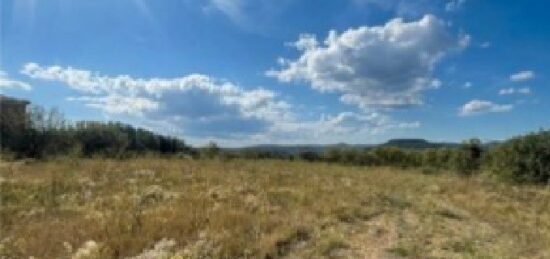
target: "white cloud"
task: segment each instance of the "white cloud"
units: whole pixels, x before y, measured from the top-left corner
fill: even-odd
[[[419,17],[427,13],[439,13],[443,11],[451,12],[460,10],[466,2],[466,0],[349,0],[355,5],[361,7],[374,7],[386,11],[392,11],[396,16],[413,18],[414,17]],[[366,11],[369,11],[373,8],[367,8]]]
[[[382,26],[365,26],[354,29],[349,29],[340,34],[335,31],[330,31],[328,36],[323,42],[319,42],[314,35],[302,34],[293,45],[301,52],[301,56],[295,60],[288,60],[284,59],[279,62],[283,67],[279,70],[269,70],[266,75],[277,78],[280,82],[305,82],[310,84],[313,89],[323,92],[336,92],[341,94],[341,101],[348,104],[352,104],[365,109],[376,107],[397,107],[423,104],[422,94],[425,90],[438,88],[442,83],[431,75],[438,61],[450,51],[463,48],[468,44],[468,36],[460,37],[451,35],[447,30],[445,23],[432,15],[425,15],[422,19],[410,22],[405,22],[401,19],[394,19]]]
[[[487,48],[491,47],[492,43],[491,45],[491,42],[487,42],[489,41],[485,42],[484,42],[480,44],[480,47],[483,48]]]
[[[268,0],[208,0],[202,9],[207,13],[212,13],[212,11],[218,12],[223,14],[232,22],[244,30],[261,33],[266,28],[273,26],[273,21],[279,18],[282,10],[293,1],[287,0],[280,0],[276,1]]]
[[[232,20],[237,23],[241,23],[245,22],[246,17],[243,11],[244,6],[245,2],[244,0],[211,0],[210,2],[211,6],[210,7],[218,10],[222,12],[226,15]]]
[[[227,128],[236,134],[243,133],[249,134],[262,131],[278,120],[288,119],[290,106],[286,102],[277,99],[276,93],[261,88],[246,90],[234,84],[214,79],[205,75],[195,74],[174,78],[134,78],[127,75],[105,76],[95,72],[68,67],[64,68],[57,66],[43,67],[34,63],[27,63],[21,72],[32,78],[63,83],[85,96],[73,97],[68,100],[79,101],[90,107],[96,108],[110,114],[136,115],[144,117],[149,120],[166,121],[183,126],[192,131],[215,134],[216,126],[222,128],[230,123],[232,128]]]
[[[459,9],[465,4],[466,0],[450,0],[450,1],[446,3],[445,8],[446,11],[450,12],[455,11]]]
[[[511,75],[510,76],[510,80],[515,82],[519,82],[526,81],[533,79],[535,77],[535,73],[532,71],[528,70],[524,70]]]
[[[518,94],[522,94],[526,95],[531,93],[531,92],[530,88],[526,87],[522,88],[517,88],[519,89],[513,88],[504,88],[499,90],[499,95],[507,95]]]
[[[468,116],[482,114],[487,113],[504,112],[509,111],[513,109],[513,105],[509,104],[496,104],[490,101],[480,100],[472,100],[465,104],[459,108],[459,116]]]
[[[464,89],[468,89],[472,87],[473,85],[472,83],[468,81],[469,82],[465,82],[462,87]]]
[[[427,13],[432,13],[439,12],[442,7],[439,1],[427,0],[417,0],[413,1],[409,0],[350,0],[353,4],[359,7],[367,7],[365,11],[369,12],[373,9],[369,7],[375,7],[382,10],[387,11],[392,11],[396,16],[403,17],[409,17],[409,18],[422,16]]]
[[[280,123],[276,131],[287,133],[287,136],[303,139],[316,139],[325,138],[328,136],[359,136],[379,134],[394,129],[411,129],[420,127],[420,122],[397,122],[393,120],[388,116],[377,112],[364,112],[360,113],[350,112],[343,112],[333,115],[321,115],[320,120],[306,121],[291,121]]]
[[[5,88],[12,88],[17,89],[17,88],[29,91],[30,90],[32,89],[31,85],[25,82],[20,81],[12,79],[9,78],[7,73],[4,71],[0,70],[0,89]]]
[[[194,74],[173,78],[135,78],[128,75],[108,76],[95,72],[70,67],[44,66],[34,63],[27,63],[20,72],[34,79],[58,82],[66,85],[77,92],[79,96],[69,97],[68,100],[80,102],[89,107],[100,110],[108,115],[120,118],[131,118],[138,119],[150,129],[178,134],[191,139],[213,139],[225,142],[238,140],[242,143],[287,141],[291,139],[313,140],[330,136],[340,136],[353,133],[379,133],[390,129],[411,128],[419,125],[394,121],[386,115],[370,112],[354,113],[346,112],[335,115],[323,115],[316,119],[307,119],[299,118],[290,104],[284,101],[274,92],[263,88],[245,89],[230,82],[218,80],[205,75]]]
[[[530,88],[526,87],[522,88],[517,89],[517,93],[522,94],[526,94],[526,95],[531,93],[531,92]]]
[[[503,88],[505,89],[500,89],[499,91],[499,95],[509,95],[515,93],[515,89],[513,88]]]
[[[113,94],[114,95],[109,95],[97,97],[93,96],[69,97],[68,100],[73,101],[77,101],[85,103],[87,106],[98,109],[102,110],[110,114],[122,114],[137,115],[142,116],[146,112],[154,111],[159,109],[159,103],[153,100],[147,98],[139,97],[130,97]]]

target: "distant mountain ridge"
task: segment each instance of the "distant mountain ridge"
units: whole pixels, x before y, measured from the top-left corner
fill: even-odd
[[[427,140],[423,139],[392,139],[387,142],[377,146],[382,147],[394,147],[410,149],[418,149],[439,148],[454,148],[460,145],[458,143],[446,142],[431,142]]]
[[[328,144],[324,145],[320,144],[306,144],[288,145],[268,144],[264,144],[246,147],[238,148],[226,148],[226,150],[233,151],[248,151],[265,152],[285,154],[289,154],[294,155],[302,152],[306,152],[321,153],[325,150],[331,148],[343,148],[345,147],[362,149],[365,148],[369,148],[375,146],[375,145],[364,144],[352,145],[341,143],[337,144]]]
[[[459,146],[459,143],[445,142],[433,142],[423,139],[412,139],[393,139],[381,144],[349,144],[343,143],[322,145],[320,144],[287,145],[269,144],[265,144],[239,148],[227,148],[224,150],[233,151],[245,151],[268,152],[284,154],[297,154],[303,152],[308,152],[321,153],[330,148],[345,148],[366,149],[380,147],[395,147],[407,149],[415,149],[417,150],[433,148],[455,148]]]

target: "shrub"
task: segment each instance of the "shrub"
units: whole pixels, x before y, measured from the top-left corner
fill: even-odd
[[[395,147],[383,147],[379,148],[375,148],[373,152],[379,165],[387,166],[410,167],[416,167],[422,165],[422,158],[420,152],[407,150]]]
[[[211,141],[207,144],[207,146],[201,149],[200,153],[200,157],[203,158],[207,158],[211,159],[219,156],[221,152],[221,150],[215,142]]]
[[[478,139],[472,139],[465,142],[461,145],[459,149],[455,151],[453,157],[452,161],[454,169],[460,174],[466,175],[470,175],[474,173],[479,170],[481,163],[482,156],[483,152],[481,145],[481,141]]]
[[[320,159],[320,157],[317,153],[310,151],[302,151],[298,153],[298,157],[299,159],[311,162],[316,161]]]
[[[322,158],[328,162],[339,162],[341,161],[342,153],[340,149],[339,148],[331,147],[325,151]]]
[[[361,151],[359,155],[359,163],[360,165],[373,166],[379,165],[379,162],[375,154],[369,150],[365,149],[366,150]]]
[[[358,164],[360,163],[360,159],[359,152],[356,148],[345,148],[341,150],[341,162],[345,163],[346,164]]]
[[[451,169],[452,165],[451,164],[453,154],[455,150],[447,148],[433,148],[422,151],[421,156],[421,162],[422,166],[426,168],[439,169]]]
[[[491,150],[488,161],[488,166],[491,172],[496,175],[519,182],[546,183],[550,183],[550,131],[541,131],[523,136],[517,137],[507,141],[497,146]]]

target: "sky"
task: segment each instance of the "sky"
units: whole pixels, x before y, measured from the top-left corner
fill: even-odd
[[[178,136],[194,146],[214,141],[223,146],[242,146],[271,143],[280,144],[380,143],[393,138],[423,138],[434,141],[459,141],[474,137],[487,141],[504,139],[550,126],[550,86],[547,82],[550,75],[550,18],[547,14],[550,2],[543,0],[175,0],[47,0],[1,0],[0,5],[0,92],[5,95],[30,100],[33,105],[60,109],[68,120],[115,120],[152,130],[159,133]]]

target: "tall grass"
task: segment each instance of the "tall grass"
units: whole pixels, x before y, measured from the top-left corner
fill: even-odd
[[[0,257],[13,258],[121,258],[134,256],[168,258],[273,258],[289,257],[302,258],[344,257],[357,258],[409,257],[416,258],[550,258],[550,190],[544,187],[511,185],[479,177],[463,178],[450,174],[422,174],[421,170],[380,167],[370,168],[332,164],[269,160],[193,160],[150,157],[130,160],[84,159],[69,161],[60,159],[44,162],[5,162],[0,165]]]

